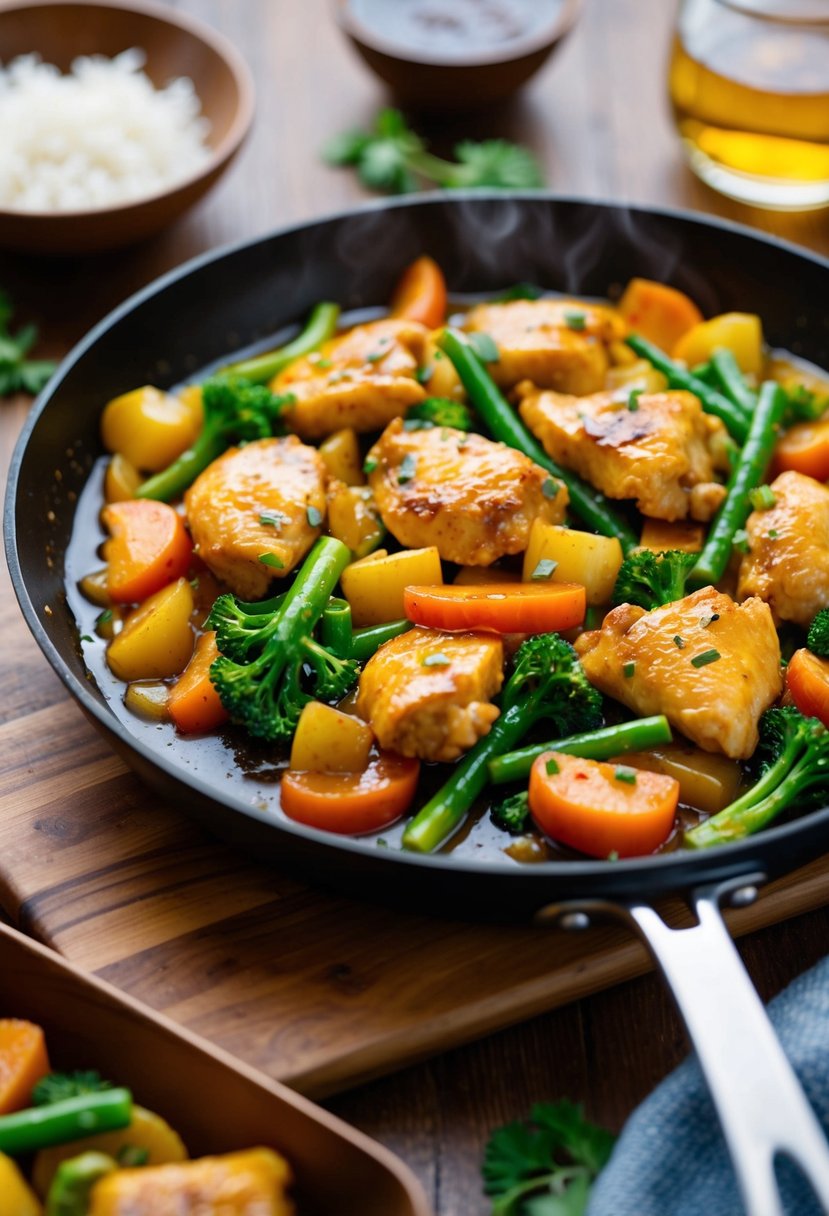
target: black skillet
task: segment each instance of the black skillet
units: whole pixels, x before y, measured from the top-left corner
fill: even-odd
[[[626,917],[649,942],[682,1010],[716,1100],[750,1216],[779,1216],[772,1158],[782,1152],[806,1168],[829,1211],[829,1150],[767,1021],[719,915],[720,902],[749,903],[761,883],[818,856],[829,847],[829,806],[738,843],[700,853],[676,852],[623,862],[561,861],[522,866],[440,856],[420,857],[307,829],[250,804],[240,780],[222,786],[113,713],[102,690],[87,678],[74,619],[65,601],[63,557],[72,527],[75,499],[99,450],[98,421],[102,403],[135,384],[175,385],[215,359],[260,341],[300,318],[320,299],[336,299],[346,310],[384,303],[402,266],[425,251],[439,260],[453,292],[494,292],[519,281],[591,296],[607,296],[636,274],[669,282],[691,294],[707,315],[734,309],[760,313],[768,342],[829,369],[829,262],[749,230],[687,214],[532,195],[478,194],[383,203],[288,230],[195,260],[148,287],[100,323],[68,356],[36,406],[14,453],[6,501],[4,537],[14,587],[29,627],[48,659],[88,716],[145,781],[219,835],[346,892],[458,916],[529,918],[580,927],[596,912]],[[654,898],[682,891],[698,914],[695,928],[671,931],[650,906]]]

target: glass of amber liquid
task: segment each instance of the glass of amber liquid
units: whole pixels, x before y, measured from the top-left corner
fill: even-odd
[[[676,123],[691,167],[709,186],[730,197],[755,206],[785,210],[803,210],[829,206],[829,0],[681,0],[669,74],[670,97]]]

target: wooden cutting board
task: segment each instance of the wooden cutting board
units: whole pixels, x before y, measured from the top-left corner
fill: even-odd
[[[323,893],[253,861],[208,837],[190,819],[148,790],[109,749],[68,696],[32,640],[15,602],[4,565],[0,585],[0,879],[0,904],[16,925],[277,1079],[320,1097],[642,973],[651,965],[643,948],[622,928],[604,925],[573,936],[554,929],[480,926],[402,914]],[[769,887],[755,906],[729,915],[734,933],[748,932],[829,902],[829,858]],[[5,469],[23,413],[23,402],[0,413],[0,458]],[[686,913],[678,902],[665,907],[669,919],[678,923]]]

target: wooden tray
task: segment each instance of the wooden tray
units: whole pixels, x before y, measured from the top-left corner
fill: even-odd
[[[255,863],[203,835],[192,821],[157,799],[117,759],[64,693],[15,615],[6,593],[0,618],[13,642],[0,663],[13,714],[0,728],[0,900],[16,923],[70,958],[272,1076],[312,1095],[325,1095],[641,973],[651,965],[642,947],[620,927],[598,927],[579,935],[529,928],[477,926],[396,913],[319,892]],[[755,906],[729,915],[734,933],[744,933],[829,902],[829,864],[824,859],[769,887]],[[679,902],[666,908],[673,922],[685,915]]]

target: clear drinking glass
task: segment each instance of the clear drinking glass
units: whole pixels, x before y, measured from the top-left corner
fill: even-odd
[[[675,120],[691,167],[709,186],[737,200],[760,207],[795,210],[829,207],[829,0],[681,0],[669,72],[669,89]]]

